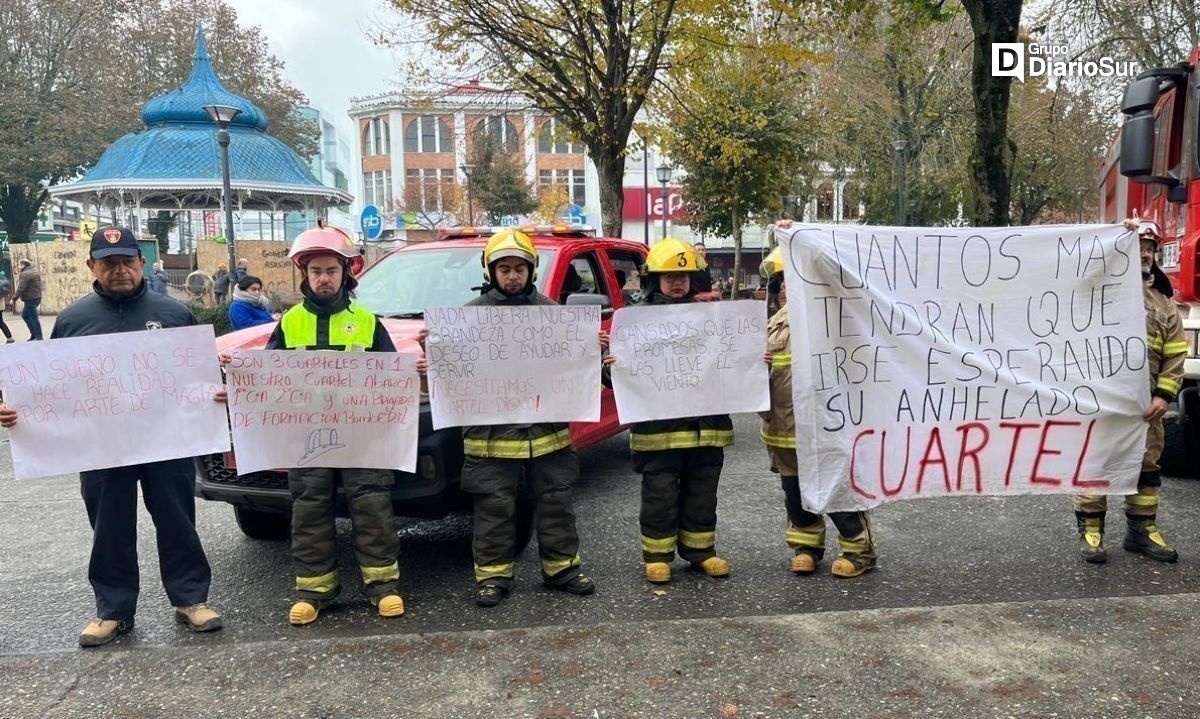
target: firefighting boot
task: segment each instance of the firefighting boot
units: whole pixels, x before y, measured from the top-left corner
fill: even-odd
[[[1077,525],[1080,538],[1080,550],[1082,558],[1088,563],[1099,564],[1105,563],[1107,559],[1106,551],[1103,546],[1103,537],[1105,526],[1105,517],[1086,517],[1077,515]]]
[[[791,561],[791,571],[796,574],[805,575],[812,574],[815,570],[819,560],[814,552],[802,549],[797,550]]]
[[[1143,518],[1127,517],[1127,531],[1123,546],[1127,551],[1141,553],[1159,562],[1175,563],[1178,559],[1178,555],[1175,549],[1167,545],[1162,535],[1156,526],[1154,518]]]
[[[381,597],[371,597],[371,604],[377,608],[379,616],[387,618],[398,617],[402,616],[405,611],[405,607],[402,598],[397,594],[392,593]]]
[[[717,556],[713,556],[691,565],[695,569],[701,571],[709,577],[725,577],[729,575],[731,570],[731,566],[728,561]]]
[[[645,564],[645,575],[648,582],[658,584],[663,584],[668,583],[671,579],[671,568],[669,563],[665,562],[651,562]]]
[[[313,600],[299,600],[292,605],[289,611],[288,620],[291,625],[296,626],[302,626],[313,623],[318,617],[320,610],[328,606],[328,602],[320,602]]]
[[[831,574],[836,577],[843,578],[855,578],[876,567],[877,559],[875,546],[869,529],[865,528],[860,536],[850,539],[839,535],[840,554],[831,566]]]
[[[488,608],[497,606],[507,597],[509,590],[505,587],[498,584],[487,582],[482,582],[477,585],[475,596],[475,602],[477,606]]]

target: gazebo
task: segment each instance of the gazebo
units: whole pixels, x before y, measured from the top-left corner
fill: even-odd
[[[235,211],[271,213],[271,236],[274,237],[274,213],[315,210],[320,215],[327,207],[348,204],[354,199],[345,191],[321,184],[298,153],[267,133],[270,122],[261,108],[224,88],[213,69],[202,29],[197,30],[192,74],[181,87],[148,101],[140,116],[146,128],[121,137],[108,148],[96,164],[79,180],[49,188],[50,196],[84,204],[86,215],[93,206],[101,217],[129,218],[136,230],[142,221],[142,210],[164,210],[187,213],[190,228],[191,212],[221,210],[222,182],[221,154],[217,139],[218,128],[203,108],[210,105],[226,105],[241,110],[229,125],[231,186]],[[213,224],[224,227],[218,213],[209,212],[207,234],[224,234],[211,231]]]

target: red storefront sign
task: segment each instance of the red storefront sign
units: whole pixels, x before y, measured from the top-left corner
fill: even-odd
[[[681,188],[670,186],[667,190],[667,202],[663,202],[663,188],[651,188],[647,191],[641,188],[623,188],[624,203],[622,217],[623,221],[650,220],[662,220],[665,206],[667,210],[668,218],[672,220],[684,220],[684,203]]]

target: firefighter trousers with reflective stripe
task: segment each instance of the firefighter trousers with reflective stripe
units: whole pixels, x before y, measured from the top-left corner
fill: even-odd
[[[802,504],[802,497],[797,476],[782,475],[781,480],[788,520],[787,543],[793,550],[810,552],[819,560],[824,556],[825,524],[821,515],[805,510]],[[839,532],[842,551],[871,556],[875,556],[874,538],[871,534],[869,516],[866,511],[858,512],[832,512],[828,515]]]
[[[139,568],[137,554],[137,505],[139,480],[141,484],[143,502],[154,524],[161,579],[172,606],[186,606],[207,601],[211,577],[211,571],[195,527],[194,466],[192,458],[185,458],[123,467],[82,472],[80,476],[82,496],[94,534],[88,574],[96,599],[96,616],[102,619],[130,619],[134,617],[139,591]]]
[[[671,562],[677,552],[686,561],[697,563],[716,555],[717,491],[725,453],[721,447],[694,447],[690,448],[633,453],[634,469],[643,475],[641,499],[640,522],[644,562]]]
[[[477,582],[487,581],[506,588],[511,584],[516,556],[518,500],[522,480],[528,483],[534,502],[539,556],[544,580],[551,583],[564,583],[580,574],[579,544],[572,498],[572,488],[579,475],[579,459],[573,448],[568,447],[535,458],[507,459],[468,456],[465,460],[461,480],[461,488],[474,496],[473,531],[473,556]]]
[[[353,526],[356,555],[368,596],[375,598],[398,592],[399,583],[398,560],[399,545],[391,499],[391,489],[394,479],[392,471],[375,469],[329,468],[289,469],[288,478],[292,499],[292,556],[296,574],[296,594],[299,599],[327,601],[335,597],[340,589],[336,560],[335,502],[337,483],[341,481]]]
[[[1155,517],[1158,503],[1158,492],[1162,482],[1158,463],[1164,448],[1164,426],[1162,419],[1149,423],[1145,450],[1136,494],[1125,496],[1124,511],[1129,516],[1145,519]],[[1107,507],[1106,495],[1072,495],[1075,511],[1081,517],[1099,517],[1105,514]]]

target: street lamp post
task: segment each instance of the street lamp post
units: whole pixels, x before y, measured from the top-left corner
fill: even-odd
[[[208,115],[218,126],[217,140],[221,149],[223,190],[222,199],[226,228],[226,239],[230,274],[235,274],[236,264],[236,255],[234,245],[233,214],[231,190],[231,178],[229,153],[230,137],[228,129],[229,125],[241,111],[235,107],[220,105],[210,105],[203,107]]]
[[[898,139],[890,143],[895,150],[897,173],[897,193],[896,222],[897,226],[903,226],[905,223],[905,173],[904,152],[908,144],[906,140]]]
[[[673,169],[668,163],[664,163],[656,167],[656,176],[663,189],[661,199],[661,203],[663,219],[663,238],[667,237],[668,229],[668,216],[669,212],[668,191],[668,183],[672,180]]]
[[[473,226],[473,208],[472,185],[471,179],[475,166],[470,163],[465,163],[459,166],[466,180],[466,184],[468,204],[468,209],[467,226]]]

